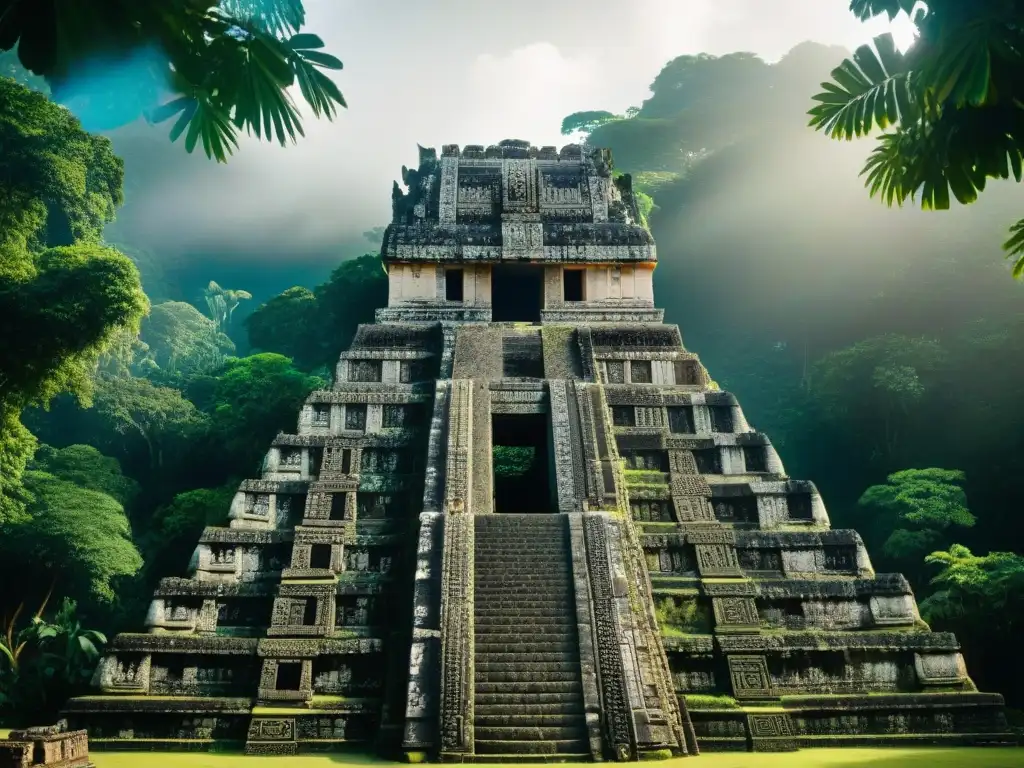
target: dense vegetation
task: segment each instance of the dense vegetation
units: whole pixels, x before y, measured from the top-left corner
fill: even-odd
[[[1024,455],[1024,287],[1011,279],[1000,254],[1001,224],[1020,215],[1014,200],[995,187],[974,207],[938,215],[888,211],[868,199],[856,177],[868,149],[828,141],[805,125],[812,97],[848,52],[807,43],[770,65],[751,54],[681,56],[665,65],[642,105],[620,114],[597,110],[570,115],[562,128],[613,150],[619,171],[631,172],[651,207],[649,220],[659,244],[658,300],[722,385],[739,396],[751,421],[771,436],[792,475],[817,481],[835,526],[860,529],[879,569],[905,571],[933,628],[957,631],[979,687],[1003,692],[1020,706],[1024,670],[1013,643],[1024,621],[1024,526],[1016,512],[1016,481]],[[0,538],[0,583],[19,586],[0,590],[0,713],[48,718],[68,694],[81,689],[106,634],[137,626],[156,577],[182,572],[204,525],[222,524],[239,479],[256,474],[268,442],[279,429],[293,429],[298,406],[308,391],[325,383],[340,351],[386,297],[386,281],[375,254],[345,261],[326,278],[291,265],[286,290],[275,297],[215,273],[227,260],[211,254],[208,273],[182,285],[167,276],[172,258],[130,227],[103,230],[131,188],[113,148],[44,96],[48,82],[25,71],[11,55],[0,53]],[[136,164],[138,186],[170,170],[166,154],[132,134],[121,143]],[[521,455],[502,456],[508,475],[525,472]]]

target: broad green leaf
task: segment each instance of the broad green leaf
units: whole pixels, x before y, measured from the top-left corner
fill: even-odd
[[[287,45],[294,50],[301,50],[320,49],[324,47],[324,43],[320,37],[314,34],[306,33],[301,33],[293,36],[287,41]]]
[[[149,112],[146,116],[149,121],[156,124],[166,121],[183,110],[187,110],[194,103],[194,99],[184,96],[182,96],[160,106]]]
[[[328,69],[337,70],[341,70],[343,66],[342,62],[335,57],[329,54],[312,51],[301,51],[299,53],[303,59],[316,65]]]

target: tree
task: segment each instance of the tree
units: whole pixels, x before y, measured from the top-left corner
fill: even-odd
[[[244,358],[229,360],[217,378],[213,393],[212,412],[212,426],[231,455],[238,458],[240,472],[249,469],[266,450],[269,441],[282,429],[294,430],[299,409],[311,390],[325,386],[324,380],[298,371],[287,357],[270,353],[261,353]]]
[[[315,292],[321,311],[321,324],[318,333],[326,340],[321,364],[333,367],[342,351],[350,344],[360,323],[373,323],[375,310],[388,304],[388,279],[379,256],[375,254],[365,254],[355,259],[346,260],[332,271],[327,282],[316,287]]]
[[[599,110],[577,112],[567,116],[563,120],[561,128],[562,135],[570,135],[577,132],[589,133],[602,124],[614,120],[622,119],[622,116],[607,111]]]
[[[928,563],[941,569],[931,582],[938,589],[920,604],[921,615],[936,629],[955,632],[964,649],[970,669],[982,690],[1005,690],[1010,705],[1020,701],[1020,687],[1024,679],[1024,669],[1019,652],[1019,640],[1024,627],[1024,556],[1014,552],[996,551],[983,556],[976,556],[965,546],[955,544],[946,551],[937,551],[925,559]]]
[[[214,281],[210,281],[203,294],[208,307],[210,317],[213,321],[217,331],[226,332],[229,327],[233,312],[242,300],[248,300],[253,297],[249,292],[242,290],[236,290],[224,289]]]
[[[301,0],[141,0],[127,4],[116,0],[94,0],[88,3],[41,3],[30,0],[0,0],[0,50],[16,49],[22,66],[46,79],[57,101],[88,111],[95,129],[107,129],[131,122],[144,112],[155,122],[177,117],[170,134],[173,141],[184,135],[186,148],[190,153],[201,139],[206,154],[223,162],[236,146],[240,128],[261,138],[276,138],[282,145],[303,133],[300,116],[288,90],[296,84],[315,117],[332,118],[345,102],[339,89],[320,69],[340,70],[342,62],[321,50],[324,44],[318,36],[299,32],[306,19]],[[112,69],[132,65],[132,77],[120,79],[112,88]],[[175,99],[159,103],[168,91]]]
[[[923,557],[941,546],[949,544],[948,538],[956,529],[973,527],[977,520],[969,510],[964,489],[965,475],[960,471],[929,468],[905,470],[888,475],[886,484],[872,486],[863,493],[858,503],[870,528],[870,540],[880,544],[882,554],[899,564],[902,571],[914,574],[919,571]]]
[[[133,575],[142,566],[142,560],[133,543],[128,520],[120,503],[107,494],[81,487],[44,472],[26,471],[25,485],[34,497],[26,521],[3,526],[0,544],[3,554],[3,568],[10,583],[18,582],[28,593],[45,591],[48,585],[54,585],[58,594],[96,603],[108,603],[115,599],[114,582],[118,577]]]
[[[127,258],[100,243],[102,229],[121,200],[123,166],[113,154],[108,140],[86,134],[70,113],[11,80],[0,79],[0,245],[0,522],[20,513],[26,498],[19,479],[35,443],[19,421],[21,411],[28,404],[45,404],[60,391],[72,391],[87,402],[91,385],[90,373],[101,353],[123,329],[135,330],[148,305],[137,271]]]
[[[94,447],[87,445],[73,445],[63,448],[56,448],[46,445],[41,445],[32,460],[30,468],[36,471],[43,472],[81,487],[107,494],[113,498],[124,507],[130,507],[133,501],[138,497],[140,490],[138,483],[122,474],[120,464],[116,459],[104,455]]]
[[[328,280],[311,292],[305,288],[295,286],[257,308],[245,321],[251,346],[260,350],[279,353],[293,358],[297,366],[304,369],[333,368],[342,350],[349,345],[359,324],[373,322],[375,310],[386,305],[388,292],[387,278],[378,255],[366,254],[356,259],[347,260],[333,270]]]
[[[208,371],[221,365],[226,354],[234,353],[235,346],[225,334],[219,331],[215,322],[205,316],[191,305],[183,302],[165,302],[154,307],[141,324],[141,338],[148,349],[147,359],[164,371],[173,374],[188,375]]]
[[[291,358],[298,367],[309,370],[323,364],[324,335],[319,324],[322,310],[313,291],[303,287],[293,287],[264,303],[245,319],[250,346],[256,350],[280,353]]]
[[[96,381],[94,404],[97,414],[107,420],[114,432],[123,435],[134,435],[140,438],[146,446],[149,467],[152,471],[163,464],[165,449],[169,441],[191,427],[200,425],[202,417],[193,404],[184,398],[178,390],[165,387],[159,387],[144,379],[101,376]]]
[[[195,543],[206,526],[227,526],[230,506],[238,486],[238,482],[231,482],[220,488],[200,488],[177,494],[172,500],[155,510],[151,523],[151,532],[147,537],[145,546],[147,571],[156,575],[182,572],[195,547]]]
[[[945,352],[937,341],[924,338],[913,338],[896,335],[885,335],[864,341],[827,355],[814,365],[811,377],[811,393],[821,410],[824,419],[836,425],[867,448],[875,459],[889,468],[897,460],[913,416],[928,389],[931,378],[945,360]]]
[[[925,5],[911,0],[850,0],[851,11],[864,21],[884,13],[892,19],[902,12],[912,15],[920,35],[908,53],[898,52],[889,33],[860,48],[833,71],[810,112],[812,126],[836,139],[851,139],[884,130],[863,171],[870,194],[891,206],[919,200],[925,210],[948,210],[952,199],[966,205],[976,201],[990,179],[1022,179],[1024,130],[1020,107],[1024,94],[1024,54],[1020,38],[1024,9],[1018,2],[965,3],[960,0],[932,0]],[[1023,219],[1012,227],[1012,237],[1004,244],[1009,256],[1015,259],[1014,276],[1024,276],[1024,223]]]

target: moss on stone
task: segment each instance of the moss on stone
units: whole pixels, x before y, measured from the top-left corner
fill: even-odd
[[[672,758],[672,752],[668,749],[660,749],[656,750],[642,750],[638,752],[638,756],[641,761],[650,761],[667,760]]]
[[[701,694],[687,694],[684,696],[688,710],[697,710],[741,709],[736,699],[727,695]]]

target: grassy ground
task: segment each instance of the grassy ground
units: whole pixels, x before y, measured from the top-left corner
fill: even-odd
[[[1024,768],[1024,748],[979,748],[975,749],[834,749],[808,750],[787,754],[767,754],[729,753],[705,754],[700,757],[645,764],[670,768]],[[248,757],[240,755],[222,755],[175,753],[102,753],[92,755],[97,768],[224,768],[339,768],[343,766],[364,766],[385,764],[375,758],[352,755],[299,756],[293,757]]]
[[[1024,768],[1024,748],[924,748],[810,749],[792,753],[708,753],[697,757],[642,764],[654,768],[984,768]],[[254,757],[241,755],[194,753],[98,752],[90,755],[97,768],[333,768],[395,765],[368,755],[349,754],[339,755],[304,755],[292,757]],[[0,738],[6,737],[6,731],[0,729]],[[508,763],[496,768],[508,768]]]

